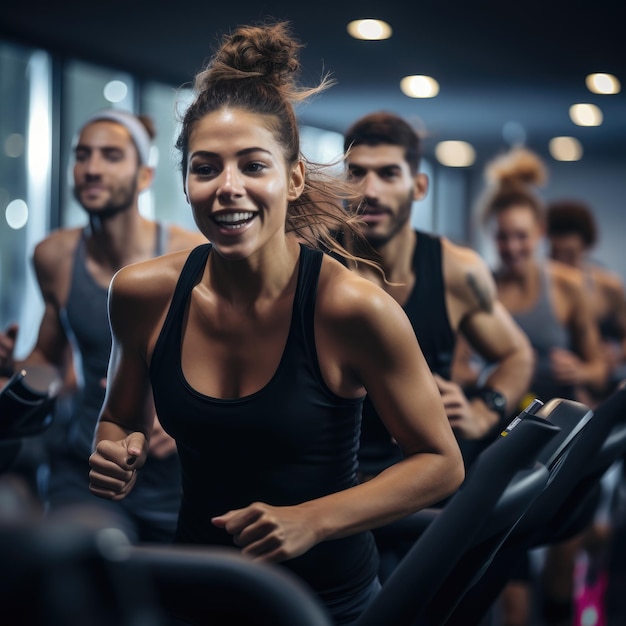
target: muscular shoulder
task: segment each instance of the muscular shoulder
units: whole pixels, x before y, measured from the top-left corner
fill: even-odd
[[[57,306],[63,306],[69,286],[74,255],[81,232],[81,228],[61,229],[52,232],[35,246],[33,254],[33,263],[38,282],[43,295],[46,300],[50,299],[56,302]]]
[[[189,254],[188,250],[168,254],[125,266],[116,273],[111,282],[108,307],[112,330],[115,337],[133,341],[146,346],[160,327],[166,314],[183,266]]]
[[[317,309],[318,317],[335,329],[338,335],[356,330],[377,333],[391,326],[403,326],[409,323],[405,313],[395,299],[373,282],[348,269],[331,257],[324,257],[318,290]]]
[[[491,310],[496,298],[496,287],[491,271],[484,259],[472,248],[456,244],[445,238],[442,238],[442,258],[444,279],[446,294],[451,300],[451,305],[458,309],[458,317],[462,318],[473,310]]]
[[[183,266],[191,250],[182,250],[127,265],[116,272],[111,283],[111,292],[118,300],[135,300],[140,301],[158,299],[163,295],[167,297],[173,291]]]
[[[168,225],[168,232],[169,236],[168,241],[168,252],[173,252],[181,250],[187,250],[202,244],[207,243],[207,239],[198,231],[189,230],[176,225]]]
[[[59,229],[52,232],[35,246],[33,256],[36,266],[47,267],[51,269],[58,266],[59,262],[67,258],[72,258],[78,242],[82,229],[80,228],[73,228],[71,229]]]

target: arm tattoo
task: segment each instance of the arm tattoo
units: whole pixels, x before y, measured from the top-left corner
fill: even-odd
[[[484,287],[480,285],[476,277],[471,273],[466,274],[466,280],[468,285],[475,296],[480,309],[489,313],[493,312],[493,302],[489,295],[488,291]]]

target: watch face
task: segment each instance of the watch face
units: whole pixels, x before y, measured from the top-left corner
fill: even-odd
[[[506,401],[503,395],[499,393],[494,391],[493,393],[492,391],[492,401],[494,406],[500,408],[504,408],[506,405]]]
[[[484,389],[481,396],[486,405],[494,410],[499,412],[504,410],[506,406],[506,400],[504,396],[497,391],[490,389]]]

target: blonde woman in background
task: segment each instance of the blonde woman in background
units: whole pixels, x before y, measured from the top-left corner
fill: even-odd
[[[597,390],[604,389],[607,379],[607,369],[602,350],[598,328],[580,271],[548,258],[544,254],[546,227],[544,206],[537,189],[547,181],[547,172],[542,160],[530,150],[519,146],[493,159],[485,168],[486,187],[480,201],[482,216],[494,239],[499,261],[494,273],[499,298],[528,337],[535,352],[536,364],[528,395],[546,401],[554,397],[576,399],[576,389],[582,386]],[[548,548],[543,573],[543,612],[546,623],[551,625],[572,624],[573,566],[578,544],[576,540],[553,545]],[[521,571],[503,593],[504,619],[506,626],[529,624],[530,602],[529,571]]]

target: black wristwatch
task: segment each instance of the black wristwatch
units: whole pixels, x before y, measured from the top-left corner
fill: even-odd
[[[499,415],[500,419],[504,419],[507,415],[507,401],[505,396],[500,392],[490,387],[483,387],[478,389],[474,397],[480,398],[488,408]]]

